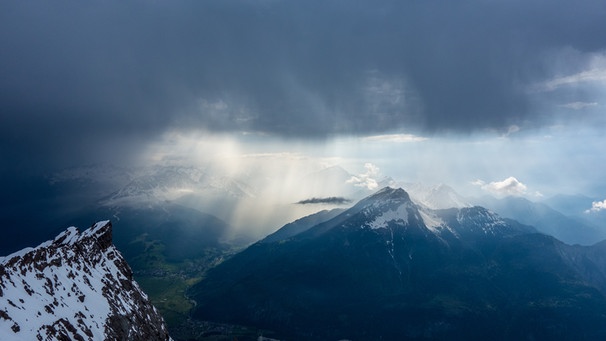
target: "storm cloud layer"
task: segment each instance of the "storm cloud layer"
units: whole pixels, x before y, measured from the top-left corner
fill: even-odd
[[[397,131],[419,134],[468,133],[480,130],[510,131],[512,127],[538,127],[555,123],[554,110],[596,110],[599,100],[590,87],[576,87],[573,92],[561,90],[576,84],[574,75],[595,71],[606,49],[606,6],[603,1],[384,1],[221,1],[1,2],[0,7],[0,150],[4,160],[29,166],[40,163],[69,163],[69,159],[88,160],[119,153],[127,158],[141,146],[168,129],[245,132],[314,139],[337,135],[365,135]]]

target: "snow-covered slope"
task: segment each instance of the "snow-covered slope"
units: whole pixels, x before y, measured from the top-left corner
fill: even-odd
[[[112,243],[112,227],[110,221],[102,221],[81,233],[74,227],[69,228],[54,239],[41,244],[35,248],[27,248],[0,259],[0,340],[170,340],[162,318],[133,279],[131,269]]]

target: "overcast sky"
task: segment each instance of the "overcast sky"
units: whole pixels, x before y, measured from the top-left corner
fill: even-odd
[[[438,182],[472,182],[488,191],[512,176],[525,185],[528,193],[543,192],[550,186],[567,192],[584,191],[606,199],[606,157],[606,4],[603,0],[563,1],[558,0],[504,1],[349,1],[212,0],[206,1],[0,1],[0,151],[4,183],[19,171],[43,172],[90,162],[131,163],[175,134],[201,140],[221,136],[245,145],[243,152],[302,153],[310,157],[359,166],[359,172],[368,161],[395,178],[417,178]]]

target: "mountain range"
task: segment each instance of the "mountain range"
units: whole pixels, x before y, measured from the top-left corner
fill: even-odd
[[[545,203],[539,202],[533,202],[525,198],[511,196],[499,199],[488,196],[474,200],[482,206],[493,210],[501,215],[535,227],[541,232],[555,237],[560,240],[570,244],[590,245],[600,241],[606,239],[606,231],[598,225],[594,225],[590,220],[581,218],[580,215],[566,215],[552,208]],[[587,216],[598,214],[581,214]]]
[[[23,206],[10,205],[0,208],[8,226],[39,225],[37,230],[7,229],[0,249],[13,251],[28,241],[48,239],[60,232],[59,226],[88,224],[92,221],[110,218],[115,222],[114,241],[155,303],[174,327],[186,319],[191,296],[198,302],[194,317],[273,329],[292,339],[307,339],[311,334],[320,338],[389,338],[449,337],[457,333],[474,338],[486,337],[492,325],[508,337],[545,337],[557,329],[598,331],[591,321],[596,318],[589,306],[600,307],[606,282],[603,271],[606,267],[604,243],[595,243],[605,238],[596,225],[602,212],[585,213],[590,198],[559,197],[539,203],[516,197],[471,199],[465,198],[446,185],[429,186],[396,182],[386,176],[375,183],[403,186],[404,190],[386,189],[364,198],[374,191],[354,181],[355,176],[339,167],[331,167],[310,174],[301,180],[307,191],[298,192],[300,199],[337,196],[352,201],[363,199],[348,210],[345,205],[284,203],[261,213],[267,215],[302,216],[305,211],[325,210],[288,223],[276,231],[266,224],[269,235],[206,274],[206,270],[225,259],[252,240],[250,235],[237,236],[235,228],[221,218],[238,212],[236,203],[256,201],[262,208],[265,198],[257,188],[240,179],[216,176],[195,167],[163,166],[145,170],[96,169],[73,170],[53,177],[44,185],[41,198],[54,204],[35,203]],[[555,316],[544,329],[518,326],[525,317],[540,319],[544,311]],[[395,328],[384,324],[394,319],[384,314],[390,313],[410,319],[409,327]],[[461,326],[478,318],[486,327],[472,332]],[[184,298],[181,292],[203,276],[203,281]],[[564,316],[576,315],[571,306],[578,306],[582,322]],[[99,173],[108,174],[108,181],[93,181]],[[241,218],[245,232],[253,221]],[[515,283],[533,279],[527,288]],[[351,309],[371,312],[369,318]],[[444,283],[454,283],[454,288],[446,288]],[[239,283],[235,290],[231,286],[232,281]],[[320,316],[328,322],[323,326]]]
[[[323,213],[324,221],[286,226],[267,238],[256,243],[209,271],[204,279],[189,291],[197,303],[193,316],[198,319],[250,325],[271,330],[288,339],[374,339],[391,340],[414,339],[603,339],[606,335],[606,275],[604,243],[588,247],[567,245],[550,236],[539,233],[532,227],[504,218],[482,207],[431,209],[413,202],[403,189],[385,188],[336,215]]]

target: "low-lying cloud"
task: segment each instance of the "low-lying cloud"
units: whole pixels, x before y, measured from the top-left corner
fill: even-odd
[[[605,210],[606,210],[606,199],[602,201],[597,201],[592,203],[592,208],[589,209],[584,212],[588,213],[595,212],[599,212]]]
[[[514,177],[509,177],[501,181],[497,181],[486,183],[481,180],[477,180],[473,182],[473,184],[479,186],[484,190],[496,195],[501,196],[506,196],[510,195],[515,196],[522,196],[527,194],[527,186]]]
[[[351,177],[347,182],[354,185],[354,186],[361,187],[371,190],[377,189],[379,185],[378,182],[378,178],[380,174],[380,170],[377,166],[372,163],[365,163],[364,168],[365,166],[366,172]]]
[[[334,204],[339,205],[351,203],[351,200],[347,199],[343,197],[335,197],[317,198],[313,198],[305,199],[297,202],[296,204],[306,205],[307,204]]]

